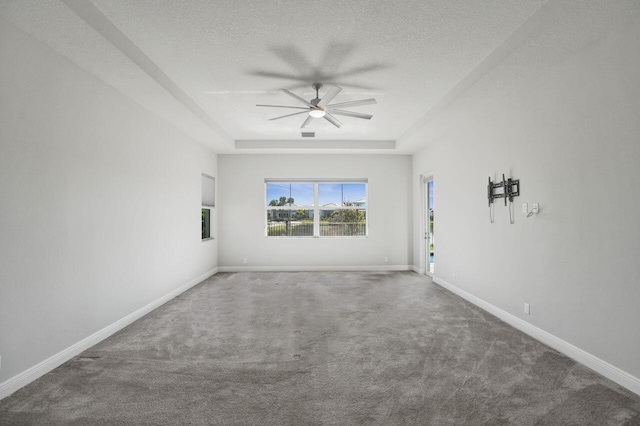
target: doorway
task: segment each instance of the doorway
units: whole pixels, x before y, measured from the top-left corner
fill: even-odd
[[[425,274],[430,275],[434,274],[435,264],[435,254],[434,221],[434,184],[433,175],[424,175],[423,179],[424,185],[424,198],[425,202],[424,209],[424,237],[425,245],[424,249],[425,257]]]

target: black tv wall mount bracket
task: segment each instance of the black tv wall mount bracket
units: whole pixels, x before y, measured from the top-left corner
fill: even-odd
[[[513,198],[520,195],[519,192],[520,188],[519,183],[519,179],[512,179],[510,178],[506,179],[504,174],[502,174],[502,182],[492,182],[490,176],[488,179],[487,194],[489,208],[496,198],[504,198],[505,207],[507,204],[507,199],[511,202],[513,202]]]

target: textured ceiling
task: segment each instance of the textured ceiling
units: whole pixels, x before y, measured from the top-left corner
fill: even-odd
[[[304,115],[274,121],[267,120],[288,111],[255,107],[257,103],[295,105],[295,101],[277,90],[284,87],[308,99],[314,98],[311,83],[337,84],[344,89],[333,102],[340,102],[375,97],[379,103],[349,109],[374,115],[371,121],[340,116],[344,126],[339,129],[318,118],[304,131],[316,131],[317,142],[332,141],[332,150],[341,142],[345,148],[366,149],[366,141],[372,141],[371,149],[393,148],[395,141],[408,137],[436,105],[541,8],[546,0],[472,1],[428,0],[412,1],[332,0],[306,1],[116,0],[4,0],[0,4],[0,15],[202,143],[220,152],[233,152],[235,141],[253,148],[272,143],[283,149],[295,147]]]

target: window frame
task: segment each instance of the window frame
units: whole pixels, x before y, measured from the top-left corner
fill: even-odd
[[[369,185],[368,178],[343,178],[337,179],[333,178],[301,179],[291,178],[287,179],[279,178],[269,178],[264,180],[263,200],[264,210],[264,237],[270,239],[308,239],[312,238],[329,239],[365,239],[369,237]],[[313,209],[304,209],[313,211],[313,236],[269,236],[269,210],[284,210],[289,211],[289,218],[291,218],[291,212],[297,210],[295,206],[269,206],[267,198],[268,183],[303,184],[313,184],[314,192],[314,196]],[[320,211],[353,210],[355,206],[337,206],[331,209],[322,209],[319,205],[319,184],[364,184],[365,188],[365,206],[355,208],[364,212],[365,218],[365,235],[337,236],[324,236],[320,235]]]
[[[201,238],[202,241],[207,241],[213,239],[211,235],[211,209],[204,205],[201,209],[201,231],[202,229]]]
[[[213,210],[215,207],[216,179],[215,177],[201,172],[201,231],[205,223],[204,210],[208,211],[208,236],[201,236],[201,240],[202,242],[214,240],[213,232],[213,228],[211,225],[211,219],[213,216]],[[210,185],[205,185],[205,179],[210,180]],[[207,189],[211,190],[210,194],[207,193]],[[212,202],[207,202],[209,198]]]

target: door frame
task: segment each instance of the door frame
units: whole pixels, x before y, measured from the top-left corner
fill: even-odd
[[[421,213],[420,233],[419,237],[420,241],[420,269],[421,273],[433,278],[435,271],[435,263],[434,266],[434,273],[430,273],[427,258],[429,241],[427,236],[429,223],[428,222],[428,182],[435,182],[434,173],[430,171],[420,174],[421,201],[421,205],[420,209]]]

